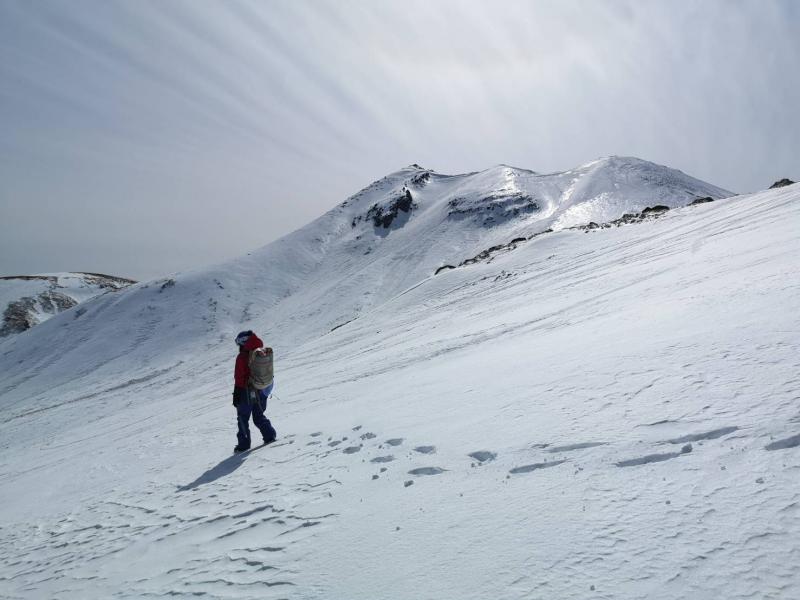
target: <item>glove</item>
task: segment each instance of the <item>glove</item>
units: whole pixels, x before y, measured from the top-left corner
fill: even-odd
[[[240,387],[235,387],[233,393],[233,406],[237,407],[241,404],[247,402],[247,392],[246,388]]]

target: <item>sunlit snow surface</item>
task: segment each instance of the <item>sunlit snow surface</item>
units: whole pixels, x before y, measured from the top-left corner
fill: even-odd
[[[0,345],[0,596],[11,598],[147,598],[156,597],[369,599],[800,598],[800,189],[796,186],[674,210],[656,221],[587,233],[565,230],[537,237],[492,260],[432,275],[436,262],[467,257],[497,233],[463,227],[460,237],[413,244],[436,221],[420,208],[403,227],[386,236],[350,224],[358,199],[279,244],[227,265],[148,284],[90,302],[79,319],[68,312]],[[234,458],[235,419],[229,396],[234,353],[231,333],[250,325],[276,348],[277,395],[268,411],[281,437],[276,445]]]

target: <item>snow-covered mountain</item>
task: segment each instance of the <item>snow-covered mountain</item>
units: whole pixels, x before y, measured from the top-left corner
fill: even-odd
[[[88,598],[204,595],[216,598],[792,598],[800,594],[800,510],[800,416],[798,412],[800,193],[797,185],[708,203],[729,194],[676,171],[634,159],[611,158],[564,173],[542,175],[508,167],[449,177],[413,166],[379,180],[302,229],[241,259],[104,295],[0,344],[0,596]],[[236,425],[230,398],[235,332],[252,327],[275,349],[277,386],[269,411],[280,437],[276,446],[230,458]],[[579,226],[613,222],[637,224],[603,229]]]
[[[0,277],[0,313],[2,317],[0,324],[0,338],[25,331],[61,312],[99,295],[111,291],[116,291],[135,283],[133,280],[101,274],[89,273],[54,273],[46,274]]]
[[[220,265],[136,285],[82,307],[80,315],[51,326],[24,341],[23,361],[42,361],[38,368],[50,370],[49,376],[29,380],[28,396],[66,383],[75,376],[70,368],[60,369],[45,357],[49,347],[69,347],[69,359],[89,363],[99,354],[125,358],[105,360],[92,371],[98,382],[148,374],[155,357],[172,366],[195,347],[227,349],[232,335],[244,327],[265,328],[276,344],[289,349],[353,320],[435,274],[441,267],[458,265],[492,249],[548,230],[613,219],[655,205],[682,206],[701,198],[721,198],[732,194],[671,169],[633,158],[610,157],[567,172],[544,175],[504,166],[466,175],[446,176],[412,165],[376,181],[307,226],[247,256]]]

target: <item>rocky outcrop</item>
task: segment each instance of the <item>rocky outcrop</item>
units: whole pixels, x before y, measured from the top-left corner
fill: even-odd
[[[367,212],[367,218],[372,220],[375,227],[389,228],[392,224],[400,212],[409,213],[414,206],[413,199],[410,190],[405,189],[404,194],[395,199],[386,207],[375,204]]]
[[[783,179],[777,181],[771,185],[769,189],[781,188],[786,186],[793,185],[795,182],[787,178],[783,178]]]
[[[411,192],[407,187],[403,187],[401,194],[385,205],[377,204],[373,204],[368,210],[365,215],[360,215],[352,220],[351,226],[354,227],[363,220],[372,221],[373,225],[377,228],[389,229],[401,213],[409,213],[416,207]]]
[[[417,188],[421,188],[425,186],[430,180],[431,176],[431,172],[426,170],[417,174],[409,180],[409,185],[413,186]],[[422,169],[416,164],[411,166],[413,166]]]
[[[8,304],[3,314],[3,320],[0,326],[0,337],[6,336],[23,332],[38,324],[41,320],[37,313],[43,312],[48,315],[53,315],[78,305],[77,301],[70,297],[52,290],[48,290],[35,297],[24,297]]]
[[[475,256],[464,260],[459,263],[458,267],[466,266],[480,262],[490,262],[496,255],[514,250],[518,245],[537,237],[545,234],[552,233],[551,229],[546,230],[527,237],[518,237],[505,244],[495,245],[481,252]],[[437,275],[443,271],[457,268],[456,266],[448,264],[440,266],[433,275]]]
[[[647,207],[639,213],[626,213],[620,218],[604,223],[591,222],[585,225],[569,228],[570,229],[586,231],[616,227],[624,225],[639,223],[643,221],[658,218],[671,209],[663,205],[657,205],[652,207]]]
[[[5,306],[0,308],[3,317],[0,323],[0,338],[24,332],[53,316],[78,305],[82,301],[109,292],[124,288],[136,282],[129,279],[96,273],[67,273],[52,275],[29,275],[0,277]]]
[[[500,194],[487,196],[478,200],[459,197],[451,199],[448,203],[448,217],[455,218],[462,218],[470,216],[476,216],[482,219],[482,224],[489,227],[494,226],[521,215],[534,213],[540,210],[540,206],[532,196],[520,193]]]
[[[604,223],[591,222],[585,225],[567,228],[571,230],[590,231],[639,223],[657,218],[665,214],[670,208],[662,204],[644,208],[640,213],[628,213],[617,219]],[[466,259],[459,263],[458,267],[466,266],[480,262],[491,262],[497,254],[513,251],[518,245],[542,235],[553,233],[551,228],[527,237],[518,237],[505,244],[501,244],[490,247],[471,258]],[[457,267],[448,263],[437,268],[434,275],[438,275],[440,272],[457,268]]]

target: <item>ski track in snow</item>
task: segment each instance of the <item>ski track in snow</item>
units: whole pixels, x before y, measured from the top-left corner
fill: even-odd
[[[329,329],[279,355],[277,389],[268,411],[280,435],[277,443],[232,457],[235,421],[230,401],[231,348],[206,351],[200,371],[184,352],[150,353],[148,339],[170,321],[145,305],[125,342],[69,378],[70,356],[41,357],[30,366],[63,375],[56,399],[38,389],[35,374],[25,370],[3,375],[0,421],[0,597],[15,598],[519,598],[732,599],[800,597],[800,488],[796,485],[800,466],[800,336],[798,277],[800,193],[784,190],[678,210],[652,223],[593,233],[563,232],[536,239],[488,263],[448,271],[391,296],[331,333]],[[97,327],[114,314],[111,299],[84,315]],[[237,324],[240,312],[222,303],[213,318]],[[208,298],[200,293],[187,310],[208,310]],[[154,292],[152,306],[182,286]],[[219,293],[231,292],[229,279],[217,279]],[[39,326],[51,332],[61,317]]]

